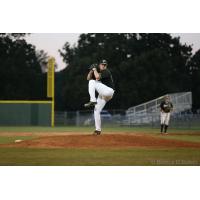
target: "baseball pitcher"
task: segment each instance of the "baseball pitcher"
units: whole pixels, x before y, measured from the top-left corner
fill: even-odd
[[[101,118],[100,114],[105,105],[108,101],[112,99],[114,92],[114,84],[113,80],[112,75],[108,68],[108,64],[106,60],[102,60],[99,64],[92,64],[90,68],[89,67],[90,70],[87,76],[87,80],[89,81],[88,85],[88,89],[90,97],[90,101],[83,106],[87,107],[85,108],[94,107],[94,111],[95,127],[94,135],[100,135],[101,133]],[[95,92],[99,93],[98,94],[98,98],[96,100]]]
[[[164,101],[162,101],[160,105],[161,113],[160,111],[161,121],[161,133],[162,135],[164,130],[164,134],[167,134],[167,130],[169,125],[170,117],[170,113],[171,113],[173,109],[173,105],[171,101],[170,102],[170,98],[168,95],[164,97]]]

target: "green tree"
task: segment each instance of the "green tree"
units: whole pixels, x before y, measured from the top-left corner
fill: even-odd
[[[193,105],[194,109],[196,109],[200,108],[200,103],[199,99],[200,95],[200,50],[198,50],[191,58],[191,59],[188,64],[190,78],[191,80],[191,90],[193,94]]]
[[[1,94],[0,95],[0,99],[38,99],[45,98],[44,92],[45,88],[43,86],[44,81],[45,77],[42,73],[40,62],[36,54],[35,47],[32,45],[27,43],[24,38],[25,34],[5,34],[1,33],[0,36],[0,78],[1,82],[0,87]]]
[[[87,83],[86,78],[88,65],[97,62],[102,58],[107,59],[115,80],[116,90],[115,96],[111,102],[107,105],[107,108],[126,109],[131,106],[138,104],[169,92],[180,92],[189,90],[191,87],[191,83],[187,64],[192,54],[192,50],[191,46],[183,45],[180,42],[179,38],[172,38],[170,34],[122,34],[81,34],[77,46],[70,47],[69,43],[66,43],[60,53],[67,67],[62,73],[64,74],[63,87],[62,93],[65,104],[65,109],[72,110],[83,109],[82,105],[88,100]]]

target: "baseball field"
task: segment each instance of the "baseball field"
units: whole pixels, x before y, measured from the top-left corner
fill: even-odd
[[[53,128],[43,127],[0,127],[0,165],[3,166],[142,166],[171,166],[178,165],[195,166],[200,165],[200,129],[192,129],[188,130],[184,129],[171,129],[169,135],[159,135],[159,129],[147,128],[139,128],[119,127],[115,128],[109,127],[105,128],[103,134],[99,136],[92,136],[92,129],[88,127],[57,127]]]

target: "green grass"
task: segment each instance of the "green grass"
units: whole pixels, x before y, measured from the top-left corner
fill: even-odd
[[[188,148],[167,149],[141,148],[117,149],[50,149],[28,148],[8,148],[0,147],[0,165],[19,166],[56,166],[115,166],[115,165],[119,166],[148,165],[152,166],[161,165],[168,166],[177,165],[200,165],[200,149]],[[0,144],[11,143],[18,139],[27,140],[37,137],[37,132],[81,132],[91,133],[94,129],[90,127],[66,127],[57,127],[53,128],[47,127],[0,127]],[[170,132],[179,133],[181,135],[174,135],[162,136],[158,135],[160,129],[141,127],[106,127],[102,130],[106,132],[144,133],[153,135],[157,137],[162,137],[166,139],[171,139],[189,141],[200,142],[200,136],[190,135],[183,135],[180,133],[185,133],[189,132],[193,133],[200,132],[200,130],[174,129],[170,129]],[[35,133],[28,136],[1,136],[1,132],[20,132],[24,132]]]
[[[92,127],[79,127],[69,126],[63,127],[65,126],[53,127],[36,127],[38,126],[32,127],[16,127],[12,126],[10,127],[0,127],[0,132],[70,132],[74,131],[77,132],[90,132],[94,130],[94,128]],[[129,131],[127,132],[134,131],[142,131],[140,132],[145,131],[155,131],[155,129],[142,127],[106,127],[102,130],[112,132]]]
[[[91,132],[95,129],[92,127],[83,127],[65,126],[67,127],[62,126],[54,127],[55,128],[49,127],[40,127],[36,126],[30,127],[19,127],[12,126],[8,127],[0,127],[0,133],[3,132],[44,132],[73,132],[71,131],[80,132]],[[160,129],[156,128],[146,127],[125,127],[120,126],[116,127],[107,127],[103,128],[103,131],[116,132],[135,132],[154,133],[158,133]],[[193,132],[199,132],[200,130],[200,128],[195,128],[197,129],[170,129],[170,132],[183,132],[183,133],[188,131]]]
[[[102,150],[100,149],[96,150],[86,149],[48,149],[10,148],[0,148],[0,165],[5,166],[47,166],[99,166],[139,166],[143,165],[147,166],[168,165],[200,165],[200,153],[199,149],[160,149],[120,149],[110,150],[106,149]]]
[[[0,144],[5,144],[12,143],[16,140],[29,140],[37,137],[35,136],[0,136]]]
[[[169,139],[179,140],[183,141],[196,142],[200,142],[200,134],[199,136],[197,135],[180,135],[182,134],[176,135],[172,135],[168,134],[170,135],[165,136],[167,137],[159,136],[160,138]]]

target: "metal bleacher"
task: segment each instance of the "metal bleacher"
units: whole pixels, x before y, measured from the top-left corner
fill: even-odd
[[[160,117],[159,112],[160,114],[160,104],[163,100],[166,95],[169,95],[174,107],[172,114],[173,115],[175,115],[179,113],[184,112],[191,110],[192,106],[192,93],[190,92],[180,92],[182,93],[177,93],[167,94],[147,102],[130,108],[126,111],[126,119],[125,119],[123,124],[126,125],[130,125],[149,124],[153,122],[159,121]]]

